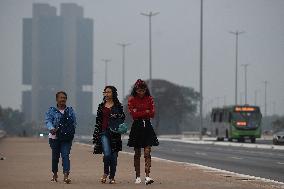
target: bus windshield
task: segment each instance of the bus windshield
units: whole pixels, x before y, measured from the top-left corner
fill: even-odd
[[[256,112],[234,112],[233,115],[233,120],[240,121],[248,121],[257,120],[261,118],[261,117],[260,113]]]

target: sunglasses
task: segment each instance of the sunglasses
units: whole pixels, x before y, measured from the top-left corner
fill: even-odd
[[[103,94],[111,93],[111,91],[103,91]]]

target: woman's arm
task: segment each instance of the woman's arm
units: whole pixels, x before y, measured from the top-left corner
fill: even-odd
[[[93,137],[93,143],[98,143],[99,141],[99,136],[101,131],[102,123],[102,110],[101,105],[99,105],[97,110],[96,121],[94,128]]]
[[[45,114],[45,125],[48,130],[52,130],[56,128],[55,127],[53,124],[54,116],[52,113],[52,108],[49,108],[47,112]]]
[[[148,113],[147,115],[146,110],[144,111],[138,111],[136,107],[135,97],[134,99],[134,97],[130,97],[128,101],[128,110],[131,115],[133,119],[143,118],[147,117]]]
[[[153,118],[155,113],[155,107],[153,97],[150,96],[149,99],[149,110],[147,111],[147,115],[149,118]]]
[[[73,122],[73,125],[76,129],[77,125],[77,122],[75,112],[73,108],[71,107],[70,106],[70,110],[71,114],[70,112]]]

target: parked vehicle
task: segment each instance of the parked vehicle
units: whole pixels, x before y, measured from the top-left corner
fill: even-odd
[[[284,144],[284,129],[283,131],[279,131],[275,133],[274,132],[273,139],[273,144],[275,145],[280,144]]]

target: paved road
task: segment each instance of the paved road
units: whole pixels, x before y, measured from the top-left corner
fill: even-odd
[[[202,144],[192,144],[177,142],[161,141],[159,147],[154,148],[153,152],[153,156],[167,159],[171,160],[184,162],[195,163],[216,168],[239,173],[243,174],[247,174],[253,176],[257,176],[278,181],[284,182],[284,150],[250,149],[252,148],[235,147],[221,146]],[[133,150],[124,146],[124,150],[131,151]],[[126,146],[126,141],[124,141],[124,145]]]
[[[160,158],[182,162],[194,163],[234,172],[243,174],[265,178],[274,180],[284,182],[284,150],[266,149],[247,148],[241,147],[237,147],[223,146],[208,144],[193,144],[180,142],[168,141],[160,141],[160,145],[154,148],[152,155]],[[127,139],[123,141],[123,151],[133,152],[133,149],[126,146]]]

